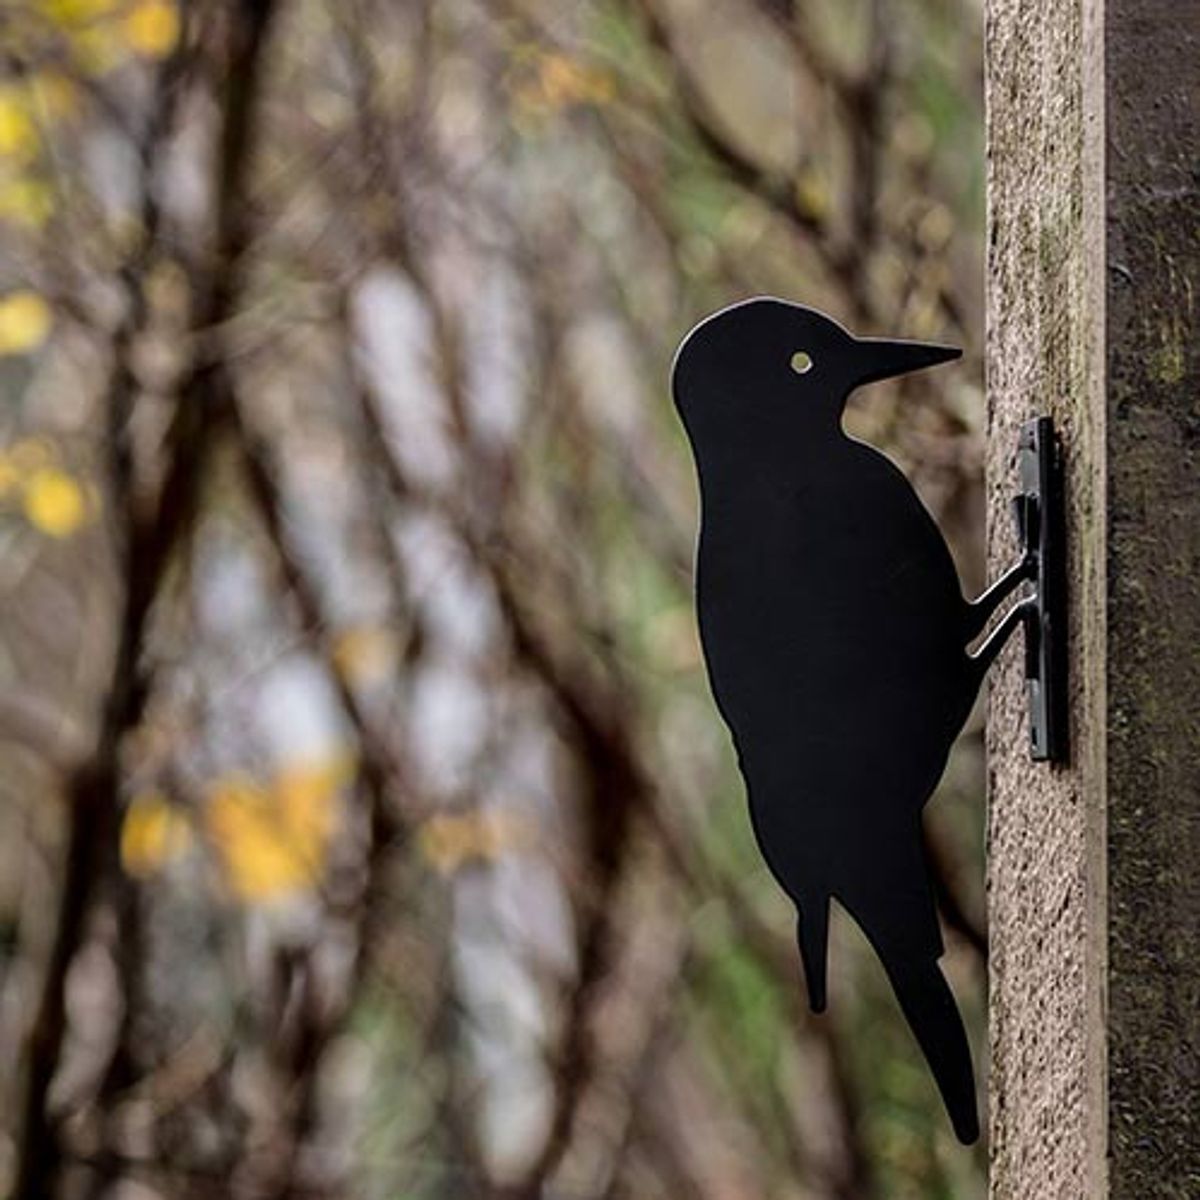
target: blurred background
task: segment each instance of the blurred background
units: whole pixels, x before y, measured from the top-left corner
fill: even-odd
[[[739,776],[704,680],[689,594],[697,491],[666,381],[674,346],[712,308],[764,291],[822,306],[858,332],[951,341],[966,347],[964,362],[856,396],[847,425],[901,463],[950,538],[967,592],[981,584],[982,16],[972,0],[5,0],[0,15],[0,1191],[14,1197],[421,1197],[592,1200],[973,1197],[985,1194],[986,1149],[959,1147],[880,969],[857,929],[835,914],[829,1015],[807,1014],[790,909],[753,848]],[[952,977],[983,1069],[982,753],[974,719],[926,815]]]

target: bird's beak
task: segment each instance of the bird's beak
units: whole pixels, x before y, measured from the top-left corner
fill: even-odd
[[[958,348],[934,344],[868,338],[856,340],[855,384],[858,386],[897,376],[959,358],[962,352]]]

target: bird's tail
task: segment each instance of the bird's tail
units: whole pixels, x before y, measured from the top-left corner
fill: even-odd
[[[825,1011],[827,999],[827,960],[829,913],[829,897],[827,893],[811,893],[800,902],[797,926],[797,937],[808,991],[810,1010],[816,1014]]]
[[[976,1142],[979,1130],[971,1055],[964,1027],[952,993],[936,959],[912,960],[903,955],[894,956],[881,951],[884,965],[903,1012],[931,1069],[957,1136],[965,1144]]]

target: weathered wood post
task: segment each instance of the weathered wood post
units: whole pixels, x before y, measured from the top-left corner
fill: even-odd
[[[1055,769],[1030,762],[1019,644],[1007,651],[991,690],[989,852],[991,943],[991,1188],[994,1198],[1147,1199],[1200,1197],[1200,319],[1200,4],[1172,0],[987,0],[989,481],[991,566],[999,569],[1014,552],[1009,503],[1016,426],[1030,415],[1053,412],[1066,446],[1072,672],[1071,763]]]

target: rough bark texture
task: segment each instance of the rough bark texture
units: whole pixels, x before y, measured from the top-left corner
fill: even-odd
[[[1050,411],[1062,430],[1066,449],[1071,582],[1072,762],[1059,770],[1029,762],[1023,681],[1017,653],[1010,651],[992,683],[990,731],[989,889],[992,937],[992,1194],[997,1197],[1194,1197],[1200,1194],[1200,984],[1195,937],[1200,921],[1200,776],[1200,492],[1195,471],[1200,429],[1196,296],[1200,281],[1200,7],[1161,0],[989,0],[987,30],[989,130],[989,331],[991,562],[995,571],[1014,554],[1007,512],[1016,426],[1026,417]]]
[[[1200,441],[1200,330],[1196,322],[1200,274],[1200,5],[1166,0],[1109,0],[1106,19],[1107,101],[1107,275],[1108,638],[1109,1130],[1113,1197],[1200,1197],[1200,654],[1200,484],[1196,470]]]

